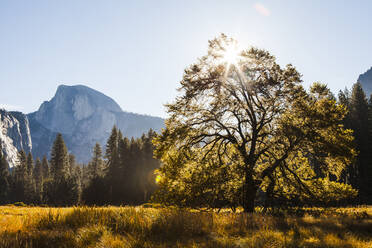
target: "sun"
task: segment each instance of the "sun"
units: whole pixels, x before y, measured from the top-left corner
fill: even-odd
[[[232,41],[234,42],[229,42],[223,46],[219,52],[219,56],[218,63],[220,63],[224,64],[225,68],[225,77],[227,77],[231,71],[232,67],[233,68],[239,72],[240,71],[239,64],[242,58],[242,51],[239,47],[237,43],[237,42]]]
[[[235,65],[239,62],[240,56],[240,51],[237,46],[236,44],[230,44],[224,48],[224,50],[221,55],[222,55],[222,58],[220,58],[228,64],[231,65]]]

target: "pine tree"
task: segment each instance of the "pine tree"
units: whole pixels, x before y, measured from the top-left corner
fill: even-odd
[[[82,173],[81,168],[75,163],[75,159],[74,155],[72,158],[70,155],[71,169],[70,176],[68,177],[68,181],[70,189],[68,193],[69,193],[68,203],[71,205],[72,204],[76,204],[80,202],[81,201],[82,189],[82,179],[81,177]]]
[[[107,173],[106,180],[108,188],[109,201],[113,204],[120,204],[120,190],[121,185],[120,178],[120,167],[118,153],[118,149],[119,133],[115,125],[111,133],[106,145],[106,153],[105,157],[107,160]]]
[[[117,158],[118,140],[118,131],[115,125],[112,129],[111,134],[107,142],[106,147],[106,152],[105,157],[107,160],[108,167],[117,162]]]
[[[369,164],[371,160],[371,156],[369,152],[369,134],[368,111],[368,103],[364,92],[360,83],[353,84],[352,93],[350,99],[350,122],[351,128],[354,132],[355,141],[356,147],[359,152],[357,159],[354,165],[354,170],[351,174],[351,185],[354,187],[359,189],[359,193],[361,201],[364,202],[367,200],[368,182],[369,178],[367,177],[368,173]]]
[[[33,172],[34,168],[34,163],[33,158],[31,153],[28,153],[27,158],[27,171],[28,175],[32,177]]]
[[[11,181],[10,175],[8,161],[7,163],[6,157],[2,150],[1,139],[0,141],[0,204],[4,204],[9,202],[10,186],[11,184],[10,179]]]
[[[34,202],[35,198],[36,188],[35,181],[33,177],[34,167],[34,161],[31,153],[30,152],[27,156],[26,162],[27,166],[27,175],[25,183],[25,202],[30,203]]]
[[[35,194],[35,200],[37,203],[41,203],[42,202],[43,188],[43,181],[44,183],[43,172],[42,163],[39,158],[37,158],[35,164],[34,173],[33,173],[35,184],[36,189]]]
[[[142,179],[143,171],[141,170],[143,167],[143,154],[141,148],[142,144],[140,139],[135,140],[137,139],[132,138],[130,142],[129,154],[128,173],[128,174],[132,176],[127,177],[127,179],[130,185],[129,188],[130,195],[129,200],[131,204],[135,204],[141,202],[142,202],[143,197],[141,185],[142,184],[141,179]]]
[[[120,173],[116,180],[122,182],[121,193],[120,191],[121,201],[124,203],[129,203],[130,201],[131,196],[135,192],[131,191],[133,190],[132,183],[135,178],[135,174],[134,174],[132,169],[131,168],[130,145],[130,142],[128,138],[124,137],[119,140],[118,146],[119,168],[117,169],[121,170],[117,173]]]
[[[338,98],[338,102],[347,108],[348,112],[345,116],[342,122],[342,123],[344,126],[344,127],[349,129],[352,128],[350,113],[350,108],[351,102],[350,98],[351,98],[349,90],[346,87],[343,91],[341,90],[339,91]]]
[[[56,141],[55,139],[51,153],[50,167],[51,179],[45,185],[44,196],[47,202],[54,205],[63,206],[77,204],[80,199],[80,188],[79,179],[73,168],[70,165],[70,157],[68,153],[67,148],[64,142],[63,138],[61,134],[57,134]]]
[[[48,161],[45,155],[44,154],[42,161],[42,174],[44,179],[46,179],[50,177],[50,175]]]
[[[18,160],[16,165],[15,165],[13,177],[12,193],[11,193],[13,202],[14,201],[19,201],[24,202],[26,199],[26,187],[28,177],[27,168],[27,160],[26,153],[22,149],[18,154]]]
[[[365,179],[366,181],[366,192],[367,204],[372,204],[372,155],[370,155],[369,159],[368,166],[366,169]],[[369,96],[368,107],[368,119],[369,137],[369,151],[372,151],[372,93],[370,97]]]
[[[68,156],[69,160],[69,165],[68,174],[71,175],[73,174],[75,169],[77,165],[76,164],[76,160],[75,155],[74,155],[70,153]]]
[[[106,186],[104,180],[104,162],[102,158],[102,150],[100,145],[97,142],[93,150],[93,156],[91,161],[88,166],[88,170],[85,177],[88,177],[88,181],[87,186],[83,191],[83,199],[86,204],[90,205],[94,204],[99,205],[103,205],[107,199],[106,195],[107,193]]]
[[[150,195],[154,192],[156,188],[154,171],[160,167],[160,162],[153,157],[153,153],[154,147],[152,141],[156,136],[156,132],[150,129],[146,135],[143,135],[141,139],[142,143],[142,151],[143,157],[142,170],[141,174],[140,184],[143,190],[143,201],[146,202],[150,199]]]
[[[69,158],[68,151],[63,139],[62,135],[59,133],[57,135],[53,145],[52,152],[51,150],[50,170],[51,174],[55,181],[56,180],[68,178],[70,169],[69,162]]]
[[[344,90],[340,90],[338,96],[338,102],[343,105],[347,109],[347,113],[342,121],[342,123],[346,129],[352,129],[352,122],[350,114],[350,107],[351,103],[350,98],[350,93],[349,91],[346,87]],[[353,185],[354,189],[357,185],[356,184],[356,167],[355,163],[345,168],[340,179],[341,182]]]
[[[96,143],[96,144],[93,150],[93,156],[92,160],[89,164],[90,168],[90,177],[92,178],[99,177],[103,177],[104,175],[104,162],[102,156],[102,151],[101,147],[99,143]]]

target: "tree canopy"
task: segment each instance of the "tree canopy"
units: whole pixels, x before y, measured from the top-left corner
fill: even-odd
[[[169,117],[166,121],[166,128],[155,140],[156,149],[155,154],[162,162],[157,179],[160,188],[155,198],[166,203],[179,204],[194,204],[199,195],[205,202],[239,204],[248,212],[254,211],[254,204],[258,190],[268,191],[268,186],[287,195],[292,195],[301,190],[303,196],[316,197],[316,189],[322,190],[330,175],[337,177],[352,160],[356,154],[352,144],[353,139],[352,131],[344,129],[341,121],[347,112],[345,106],[338,104],[326,86],[315,82],[308,93],[302,86],[300,73],[291,65],[282,68],[271,54],[265,50],[254,48],[239,50],[237,42],[225,35],[221,36],[209,42],[208,54],[186,69],[181,81],[180,94],[173,103],[166,105]],[[347,187],[347,192],[356,193],[352,189]]]

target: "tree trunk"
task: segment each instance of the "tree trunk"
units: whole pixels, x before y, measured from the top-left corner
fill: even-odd
[[[269,207],[273,208],[273,193],[275,185],[275,183],[272,177],[270,175],[269,180],[270,178],[270,182],[267,188],[266,192],[266,196],[264,204],[264,210],[265,210]]]
[[[257,188],[255,184],[254,183],[252,176],[247,173],[246,172],[245,183],[244,181],[243,192],[243,206],[244,212],[249,213],[253,213],[254,211],[254,203],[256,196]]]

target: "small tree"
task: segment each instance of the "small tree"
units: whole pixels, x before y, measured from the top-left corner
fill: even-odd
[[[51,176],[52,176],[54,180],[58,180],[63,178],[67,178],[69,174],[70,170],[69,161],[69,156],[68,151],[63,139],[62,134],[58,133],[54,142],[53,145],[51,152],[50,169]]]
[[[48,161],[45,155],[44,154],[42,161],[42,175],[44,179],[46,179],[50,177],[50,174]]]
[[[119,160],[118,149],[119,136],[120,132],[117,130],[116,126],[113,126],[111,134],[106,145],[106,152],[105,157],[107,162],[106,171],[106,175],[105,179],[107,183],[108,189],[108,197],[110,202],[116,204],[120,203],[119,195],[120,189],[122,185],[121,177],[121,173]]]
[[[28,182],[27,163],[27,158],[26,153],[22,150],[18,152],[18,156],[17,163],[15,166],[13,174],[12,196],[12,200],[15,201],[26,201],[26,195]]]
[[[42,201],[43,189],[43,185],[44,181],[43,172],[42,163],[39,158],[37,158],[35,164],[35,166],[33,174],[35,185],[35,200],[37,203],[41,203]]]
[[[188,174],[192,177],[192,170],[200,164],[206,164],[210,156],[215,156],[218,162],[216,170],[233,164],[241,177],[240,202],[246,212],[253,212],[257,191],[263,188],[267,180],[276,176],[289,179],[282,183],[296,182],[310,194],[311,190],[303,182],[314,178],[312,159],[316,158],[320,163],[324,175],[332,174],[338,176],[346,165],[349,164],[355,153],[352,147],[352,134],[339,124],[347,111],[344,107],[336,104],[325,85],[315,84],[309,95],[302,87],[300,75],[292,65],[282,68],[275,62],[275,58],[266,51],[254,48],[239,50],[236,42],[222,34],[220,37],[209,42],[208,54],[185,70],[180,89],[181,94],[173,103],[166,105],[170,117],[166,121],[166,128],[156,140],[156,156],[164,162],[159,171],[160,181],[167,182],[162,184],[159,192],[170,192],[176,188],[178,178]],[[231,157],[236,159],[231,163],[227,162]],[[204,174],[205,179],[209,178],[209,174]]]
[[[107,199],[106,193],[107,195],[106,186],[104,180],[104,162],[102,156],[102,150],[100,145],[97,142],[93,150],[93,156],[88,166],[88,170],[86,174],[88,181],[87,185],[84,189],[82,197],[86,204],[96,204],[103,205]]]
[[[9,201],[10,193],[11,180],[9,170],[9,166],[5,155],[2,150],[1,139],[0,141],[0,204],[3,204],[8,202]]]
[[[103,177],[104,175],[104,163],[102,155],[102,149],[99,143],[96,143],[96,144],[93,150],[93,156],[92,160],[89,164],[89,176],[90,178]]]
[[[51,177],[44,184],[44,194],[43,198],[45,199],[47,203],[55,205],[62,205],[62,206],[75,204],[79,202],[80,196],[80,186],[79,177],[74,169],[76,168],[70,166],[70,159],[72,163],[74,160],[72,156],[69,156],[68,151],[61,134],[57,134],[56,138],[53,145],[51,153],[50,168]]]

